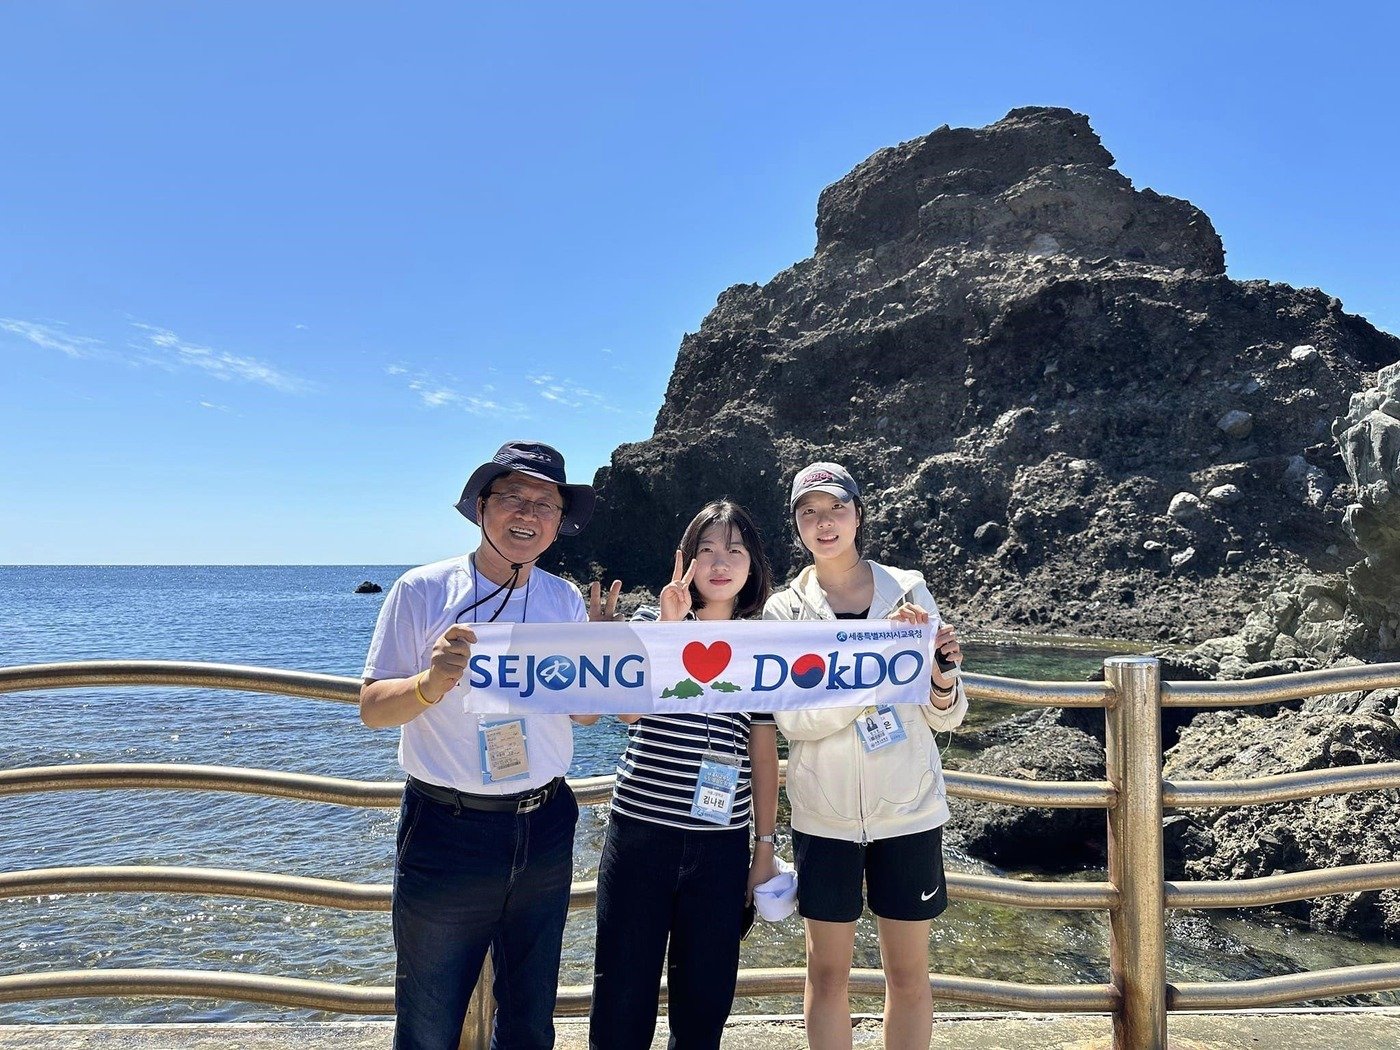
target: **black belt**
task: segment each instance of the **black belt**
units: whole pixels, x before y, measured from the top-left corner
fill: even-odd
[[[547,784],[531,791],[507,795],[476,795],[425,782],[410,775],[407,782],[411,788],[430,800],[456,807],[482,811],[522,814],[535,811],[550,801],[564,782],[564,777],[556,777]]]

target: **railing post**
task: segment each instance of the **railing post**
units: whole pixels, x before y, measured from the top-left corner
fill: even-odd
[[[1111,910],[1111,979],[1121,998],[1113,1019],[1113,1050],[1166,1050],[1165,892],[1162,829],[1161,701],[1159,661],[1149,657],[1113,657],[1105,660],[1105,677],[1116,693],[1106,714],[1106,776],[1117,792],[1116,805],[1108,811],[1108,878],[1121,894],[1119,904]]]
[[[489,951],[484,960],[479,978],[470,1000],[459,1043],[459,1050],[489,1050],[494,1020],[495,1004],[492,989],[494,975],[491,955]]]

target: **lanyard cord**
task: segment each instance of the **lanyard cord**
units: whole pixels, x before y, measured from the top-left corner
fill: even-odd
[[[472,603],[458,613],[453,622],[459,622],[462,616],[477,609],[503,591],[507,592],[495,612],[487,622],[492,624],[499,618],[518,585],[521,571],[525,565],[535,563],[542,554],[523,562],[512,562],[499,550],[483,525],[481,535],[494,552],[510,565],[512,571],[510,577],[489,594]],[[472,568],[474,589],[473,594],[478,589],[479,583],[474,554],[468,557]],[[526,619],[528,612],[529,582],[527,577],[525,592],[525,606],[522,612],[522,620]],[[472,622],[479,623],[479,618],[474,616]]]
[[[500,604],[487,622],[494,623],[501,615],[518,585],[520,571],[526,563],[511,563],[512,573],[507,581],[488,594],[469,605],[459,612],[453,622],[460,622],[462,616],[472,612],[492,599],[503,591],[507,592]],[[480,579],[476,566],[474,556],[468,556],[473,578],[473,593],[480,590]],[[524,606],[521,616],[522,622],[528,619],[528,603],[530,588],[530,581],[527,577],[524,593]],[[472,623],[479,623],[479,617],[473,616]]]

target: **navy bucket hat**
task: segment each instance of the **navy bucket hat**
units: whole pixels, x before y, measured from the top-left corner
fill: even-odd
[[[570,484],[566,481],[565,462],[562,454],[552,447],[539,442],[511,441],[501,446],[492,460],[480,466],[472,473],[455,507],[468,520],[480,526],[477,511],[478,496],[496,479],[508,473],[519,473],[554,484],[560,489],[566,505],[560,522],[559,535],[574,536],[582,530],[592,515],[596,500],[595,490],[588,484]]]

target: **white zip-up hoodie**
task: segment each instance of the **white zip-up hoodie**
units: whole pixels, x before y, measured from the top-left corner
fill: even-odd
[[[790,743],[786,786],[792,809],[792,828],[807,834],[861,843],[925,831],[942,825],[950,818],[935,732],[953,729],[961,723],[967,711],[966,693],[959,678],[954,704],[944,711],[927,704],[895,704],[908,739],[866,754],[854,724],[863,707],[781,711],[773,716]],[[921,573],[870,563],[874,579],[874,595],[868,617],[874,619],[886,618],[902,601],[911,601],[937,616],[937,607]],[[810,564],[783,590],[773,595],[765,606],[763,618],[779,620],[836,619]]]

